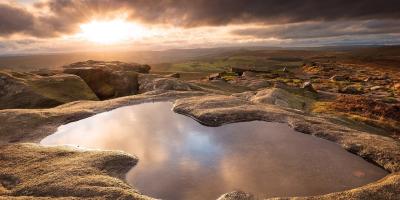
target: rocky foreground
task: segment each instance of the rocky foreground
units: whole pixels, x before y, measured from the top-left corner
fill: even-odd
[[[88,61],[65,66],[62,71],[25,73],[7,72],[0,72],[0,93],[5,94],[0,97],[0,122],[0,198],[9,199],[49,198],[72,199],[90,198],[95,199],[150,199],[126,183],[124,179],[125,173],[141,159],[118,151],[93,151],[63,147],[43,147],[35,143],[55,132],[58,126],[123,106],[155,101],[174,101],[174,112],[189,116],[205,125],[213,126],[242,121],[260,120],[286,123],[297,131],[329,140],[340,145],[345,149],[387,170],[390,174],[376,182],[351,190],[313,197],[275,198],[283,199],[400,199],[400,143],[397,136],[399,119],[396,111],[398,92],[395,87],[397,79],[391,78],[391,83],[383,86],[393,89],[392,103],[384,102],[385,97],[370,98],[371,102],[365,102],[369,109],[377,109],[382,113],[364,112],[363,101],[372,90],[368,90],[367,94],[339,94],[339,87],[335,92],[330,85],[328,91],[312,81],[308,75],[308,68],[301,77],[292,72],[283,70],[279,72],[256,72],[246,71],[241,74],[234,72],[226,72],[213,75],[206,79],[190,82],[179,80],[178,76],[165,76],[149,74],[150,69],[147,65],[130,64],[115,62]],[[256,199],[250,194],[237,191],[221,195],[220,199]],[[360,98],[356,108],[351,107],[351,100]],[[73,82],[71,88],[66,84],[52,85],[54,79],[58,83]],[[363,118],[370,118],[372,123],[364,123]],[[327,84],[336,85],[330,79]],[[357,120],[348,116],[358,116]],[[321,74],[322,83],[326,81]],[[62,87],[70,88],[72,93]]]

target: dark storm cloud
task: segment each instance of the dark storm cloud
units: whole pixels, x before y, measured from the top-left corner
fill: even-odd
[[[77,31],[79,24],[89,20],[94,16],[106,18],[127,12],[129,18],[151,24],[169,24],[184,27],[207,26],[217,26],[235,23],[250,23],[255,22],[267,24],[273,24],[296,23],[310,21],[364,20],[393,19],[400,19],[400,0],[355,0],[351,1],[345,0],[273,0],[50,0],[34,4],[38,10],[49,10],[49,14],[38,15],[21,8],[6,4],[0,4],[0,35],[4,36],[15,33],[23,33],[39,37],[50,37],[65,33],[72,33]],[[384,30],[378,27],[379,30]]]
[[[313,20],[320,20],[329,21],[343,19],[370,19],[389,18],[396,19],[400,18],[400,1],[396,0],[354,0],[350,1],[346,0],[270,0],[53,0],[47,3],[41,3],[45,6],[49,6],[55,13],[62,15],[75,13],[76,10],[85,11],[80,14],[101,12],[104,13],[120,9],[124,9],[130,12],[131,18],[141,20],[150,23],[168,23],[180,26],[224,25],[231,23],[262,22],[268,23],[299,22]]]
[[[51,37],[59,35],[59,34],[71,32],[76,29],[76,22],[79,21],[64,20],[63,17],[55,15],[38,16],[24,8],[20,6],[8,4],[0,4],[0,36],[8,36],[17,33],[39,37]]]
[[[10,34],[16,32],[22,32],[33,29],[33,15],[27,11],[21,8],[15,7],[8,5],[4,4],[0,4],[0,35],[5,35]]]
[[[322,22],[312,22],[296,23],[281,25],[275,25],[264,27],[238,29],[231,32],[234,34],[244,36],[250,36],[256,38],[271,38],[271,37],[283,39],[297,39],[320,38],[344,36],[361,35],[388,34],[400,34],[400,21],[394,20],[369,20],[365,21],[337,21],[320,23]]]

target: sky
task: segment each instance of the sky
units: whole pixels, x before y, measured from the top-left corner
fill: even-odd
[[[394,0],[275,0],[92,0],[0,0],[0,54],[5,54],[110,50],[159,50],[175,48],[196,48],[238,46],[276,46],[281,47],[312,46],[355,45],[392,45],[400,43],[400,0]]]

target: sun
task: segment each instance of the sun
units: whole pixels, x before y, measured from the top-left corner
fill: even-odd
[[[80,36],[87,40],[95,43],[104,44],[113,44],[123,42],[129,40],[138,39],[146,36],[147,33],[145,28],[137,24],[133,23],[120,19],[116,19],[109,21],[100,21],[94,20],[80,26],[81,32]]]

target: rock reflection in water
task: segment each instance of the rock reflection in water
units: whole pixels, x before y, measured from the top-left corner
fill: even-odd
[[[208,127],[201,125],[192,119],[175,113],[171,111],[172,104],[167,101],[157,103],[149,103],[121,108],[59,127],[57,132],[42,140],[41,144],[51,145],[60,144],[72,144],[90,148],[122,150],[138,156],[140,162],[127,175],[127,180],[144,194],[162,199],[216,199],[219,195],[234,190],[241,190],[253,193],[261,197],[315,195],[344,190],[367,184],[385,176],[385,171],[344,150],[335,144],[312,136],[295,132],[284,124],[255,121],[230,124],[219,127]]]

